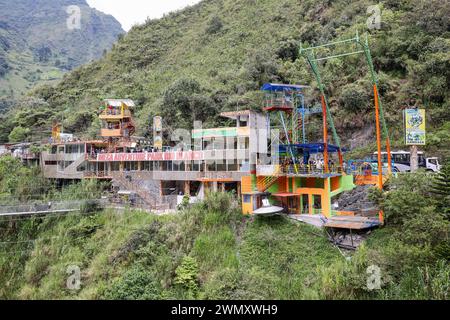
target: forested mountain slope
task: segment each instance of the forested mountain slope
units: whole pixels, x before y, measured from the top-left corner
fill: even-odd
[[[193,120],[204,120],[208,126],[219,122],[218,111],[261,107],[260,85],[268,81],[316,85],[306,61],[298,55],[298,44],[312,45],[335,40],[354,37],[358,30],[361,35],[368,31],[376,70],[380,79],[380,89],[395,147],[401,145],[402,121],[401,107],[418,106],[427,108],[429,132],[428,148],[441,151],[448,148],[450,121],[449,103],[450,63],[448,54],[450,47],[450,4],[446,1],[402,0],[381,2],[381,29],[368,30],[367,21],[371,14],[366,11],[373,2],[366,0],[353,1],[273,0],[256,1],[238,0],[205,0],[197,5],[135,27],[101,60],[81,67],[69,74],[56,87],[44,86],[19,103],[14,114],[6,115],[0,126],[1,140],[7,140],[10,130],[19,126],[32,128],[28,139],[37,138],[39,133],[49,130],[51,120],[63,120],[66,130],[93,136],[99,128],[96,119],[101,99],[109,97],[132,98],[138,103],[137,114],[140,133],[145,135],[151,116],[162,115],[171,126],[191,127]],[[361,146],[373,140],[373,95],[367,67],[363,56],[350,56],[321,64],[324,81],[331,99],[332,111],[338,131],[347,147]],[[317,138],[319,119],[311,117],[308,133],[310,141]],[[317,91],[311,90],[310,100],[318,99]],[[32,104],[33,112],[25,112]]]
[[[119,22],[113,17],[102,13],[89,7],[85,0],[0,0],[0,97],[3,102],[0,106],[7,104],[8,100],[19,97],[25,92],[29,91],[35,84],[49,82],[60,79],[64,73],[87,62],[100,58],[105,50],[109,50],[120,34],[124,33]],[[79,8],[79,20],[77,13]]]

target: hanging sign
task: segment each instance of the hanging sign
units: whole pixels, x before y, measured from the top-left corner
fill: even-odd
[[[426,130],[425,113],[425,109],[406,109],[404,112],[405,136],[405,145],[426,145]]]

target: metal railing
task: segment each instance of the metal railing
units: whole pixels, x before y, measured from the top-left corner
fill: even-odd
[[[283,165],[285,166],[281,166],[281,172],[285,174],[292,175],[315,175],[338,174],[342,174],[345,172],[343,168],[338,166],[330,166],[328,172],[325,171],[325,168],[318,168],[317,166],[305,165],[307,166],[301,165]]]

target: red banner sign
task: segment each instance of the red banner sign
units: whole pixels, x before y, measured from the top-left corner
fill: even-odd
[[[125,162],[148,161],[197,161],[204,160],[204,152],[200,151],[188,151],[186,152],[181,151],[177,152],[165,152],[143,153],[123,153],[101,154],[97,154],[97,161],[102,162]]]

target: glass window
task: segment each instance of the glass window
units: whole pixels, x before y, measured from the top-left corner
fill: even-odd
[[[192,166],[192,171],[200,171],[200,161],[193,161]]]
[[[110,170],[113,171],[120,171],[120,163],[118,162],[111,162],[110,165]]]
[[[208,163],[207,165],[208,171],[213,172],[217,171],[216,170],[216,166],[215,162],[211,163]]]
[[[152,171],[153,169],[153,167],[152,162],[142,162],[141,165],[141,170],[146,171]]]
[[[243,198],[243,202],[246,203],[251,203],[251,196],[249,195],[244,195]]]
[[[217,163],[217,171],[218,171],[222,172],[227,171],[227,165],[225,161],[219,161],[221,162]]]
[[[228,166],[227,171],[238,171],[238,166],[236,160],[229,160],[228,162]]]

